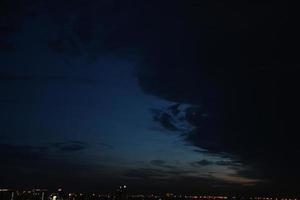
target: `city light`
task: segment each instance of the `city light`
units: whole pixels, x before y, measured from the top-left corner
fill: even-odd
[[[201,200],[258,200],[300,200],[300,198],[294,197],[288,197],[288,194],[284,197],[278,197],[270,195],[260,196],[226,195],[201,194],[197,195],[193,194],[193,195],[186,194],[174,193],[169,192],[164,194],[154,194],[156,193],[148,194],[140,194],[128,193],[127,189],[128,189],[127,185],[120,185],[116,190],[111,193],[99,193],[95,192],[89,193],[78,193],[70,191],[65,193],[61,188],[57,190],[52,191],[44,189],[19,190],[4,188],[0,188],[0,200],[196,200],[194,199]]]

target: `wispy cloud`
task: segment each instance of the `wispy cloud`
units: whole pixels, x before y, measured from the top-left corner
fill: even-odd
[[[78,141],[69,141],[65,142],[53,143],[51,145],[52,147],[64,152],[69,152],[80,151],[84,150],[88,148],[88,145],[85,143]]]

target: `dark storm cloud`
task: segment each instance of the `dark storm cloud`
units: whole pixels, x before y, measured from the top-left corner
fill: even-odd
[[[298,103],[299,99],[295,92],[299,83],[295,67],[300,64],[296,56],[298,51],[296,47],[299,43],[295,26],[298,15],[294,9],[287,11],[287,4],[276,2],[261,3],[202,1],[185,1],[183,8],[186,12],[181,17],[187,22],[173,27],[175,21],[168,21],[168,30],[157,28],[157,32],[163,30],[165,34],[158,36],[152,45],[153,51],[149,51],[149,57],[145,59],[139,70],[138,76],[141,87],[148,93],[176,102],[198,105],[204,108],[208,118],[196,117],[195,122],[196,129],[186,136],[186,141],[195,146],[205,148],[212,152],[226,152],[233,155],[242,162],[252,165],[261,178],[282,186],[282,180],[294,185],[300,177],[299,169],[300,162],[294,159],[300,155],[297,145],[299,128],[296,124]],[[160,122],[162,126],[174,131],[175,124],[170,125],[170,115],[162,115]],[[284,188],[293,191],[293,187],[289,188]]]

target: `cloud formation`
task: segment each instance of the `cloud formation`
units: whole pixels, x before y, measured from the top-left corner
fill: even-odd
[[[84,143],[79,141],[67,141],[69,142],[57,143],[53,143],[52,146],[53,147],[61,151],[68,152],[80,151],[84,150],[88,148],[87,144]]]
[[[70,5],[54,0],[45,6],[45,1],[26,3],[18,0],[18,6],[5,0],[0,7],[4,17],[0,22],[6,30],[4,49],[15,45],[6,43],[19,28],[26,17],[42,13],[48,17],[48,25],[56,24],[57,28],[53,30],[54,38],[45,38],[47,47],[56,54],[71,56],[82,56],[90,60],[102,53],[107,54],[112,52],[127,57],[132,48],[141,61],[137,68],[137,78],[142,89],[147,93],[177,103],[164,110],[154,110],[154,119],[171,132],[184,132],[184,139],[189,145],[206,149],[214,153],[227,153],[234,156],[241,163],[249,164],[261,178],[273,183],[273,192],[278,188],[288,191],[294,191],[300,177],[300,163],[298,159],[300,154],[298,146],[299,136],[298,116],[299,98],[297,94],[299,82],[298,74],[296,68],[299,64],[298,51],[300,42],[297,28],[299,13],[297,7],[281,1],[263,2],[233,1],[196,1],[192,0],[182,1],[152,1],[146,3],[142,1],[121,1],[117,3],[106,1],[75,1]],[[190,117],[186,115],[181,119],[179,106],[184,104],[200,106],[201,111]],[[57,148],[63,151],[79,151],[85,149],[84,145],[76,143],[58,144]],[[37,80],[35,76],[3,76],[1,80]],[[25,156],[32,157],[42,156],[30,147]],[[240,172],[252,177],[257,175],[247,172]],[[15,150],[15,156],[21,156],[20,150]],[[7,150],[13,147],[7,146]]]

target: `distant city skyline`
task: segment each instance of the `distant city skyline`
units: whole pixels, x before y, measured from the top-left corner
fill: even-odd
[[[196,199],[203,200],[233,200],[237,199],[254,200],[297,200],[300,198],[296,196],[291,196],[283,195],[279,196],[267,194],[236,194],[208,194],[197,192],[199,193],[183,193],[177,192],[173,193],[171,192],[159,193],[155,192],[149,193],[134,193],[127,190],[127,185],[121,185],[109,193],[93,192],[82,192],[66,191],[60,187],[56,190],[38,189],[39,188],[23,190],[25,189],[18,190],[14,189],[0,189],[0,196],[1,200],[20,200],[24,199],[31,200],[47,200],[45,199],[54,200],[96,200],[100,199],[105,200],[123,200],[127,199],[132,200],[132,199],[139,200],[147,199],[152,200],[158,199],[159,200],[171,199],[186,200]]]

